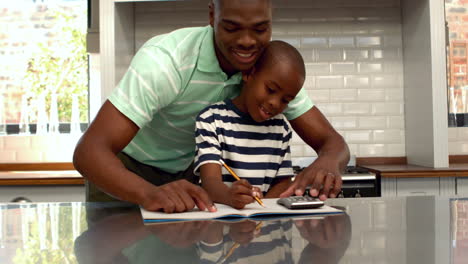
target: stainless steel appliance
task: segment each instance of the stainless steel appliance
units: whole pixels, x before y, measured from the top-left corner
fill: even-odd
[[[381,197],[380,183],[380,179],[376,175],[365,168],[357,166],[354,163],[355,159],[352,158],[345,171],[342,175],[342,190],[338,197],[343,198],[371,197]],[[294,172],[297,174],[301,171],[313,161],[313,158],[307,158],[303,159],[294,159],[292,160]]]

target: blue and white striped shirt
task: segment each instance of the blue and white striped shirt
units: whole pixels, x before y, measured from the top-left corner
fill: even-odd
[[[226,164],[232,168],[240,178],[247,179],[251,185],[258,187],[265,193],[269,190],[270,186],[275,184],[278,180],[293,176],[289,145],[292,133],[285,116],[280,114],[260,123],[255,121],[247,114],[242,112],[229,100],[214,104],[202,110],[196,120],[196,143],[195,174],[199,175],[200,166],[207,163],[219,163],[220,158],[224,160]],[[236,180],[223,167],[222,176],[222,181],[229,186]]]

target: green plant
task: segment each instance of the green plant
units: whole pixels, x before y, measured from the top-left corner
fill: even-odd
[[[87,97],[88,85],[88,62],[86,48],[86,26],[86,20],[82,17],[86,18],[86,11],[80,9],[80,13],[72,13],[70,9],[65,9],[58,6],[49,8],[46,15],[51,22],[49,34],[56,36],[38,44],[38,48],[28,62],[28,66],[25,78],[27,84],[25,93],[29,94],[33,113],[37,112],[37,106],[34,102],[38,99],[41,94],[45,94],[46,98],[46,110],[48,114],[50,110],[50,102],[51,94],[57,93],[59,122],[70,122],[71,117],[72,95],[77,94],[79,99],[80,119],[81,122],[87,122],[88,116],[88,101]],[[31,122],[37,121],[33,115]]]

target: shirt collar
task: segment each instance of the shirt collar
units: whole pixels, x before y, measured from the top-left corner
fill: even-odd
[[[225,72],[221,68],[215,52],[214,41],[214,34],[213,29],[209,24],[207,27],[207,32],[204,37],[201,44],[200,53],[197,66],[198,70],[205,72],[218,73],[222,73],[225,80],[229,80],[235,83],[239,83],[242,79],[242,74],[239,72],[228,78]]]
[[[200,53],[198,61],[198,69],[205,72],[223,72],[219,64],[215,51],[214,44],[213,29],[209,24],[206,29],[208,29],[201,44]]]

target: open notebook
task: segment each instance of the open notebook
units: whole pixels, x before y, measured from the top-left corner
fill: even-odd
[[[265,208],[256,203],[249,204],[244,208],[239,210],[223,204],[216,204],[217,212],[201,211],[197,209],[188,212],[167,214],[169,213],[148,211],[142,208],[141,211],[144,222],[167,222],[178,221],[201,220],[219,219],[238,218],[253,218],[275,216],[288,216],[311,215],[336,214],[343,212],[338,209],[325,205],[319,208],[313,209],[296,209],[294,210],[288,209],[277,203],[278,198],[274,198],[272,199],[262,199],[265,206]]]

